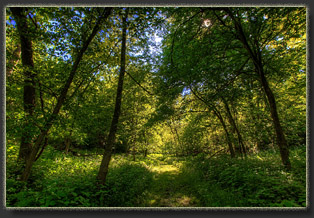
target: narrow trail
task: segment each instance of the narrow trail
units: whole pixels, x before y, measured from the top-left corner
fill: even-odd
[[[179,168],[173,165],[161,165],[153,168],[150,170],[154,173],[154,177],[152,187],[147,194],[146,199],[145,206],[148,207],[193,207],[198,206],[198,200],[193,196],[191,196],[188,185],[183,183],[181,177],[182,176]]]

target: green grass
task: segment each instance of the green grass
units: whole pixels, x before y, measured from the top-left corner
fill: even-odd
[[[288,173],[282,168],[279,153],[270,151],[249,155],[246,159],[236,158],[232,159],[226,155],[222,155],[208,159],[205,155],[194,157],[171,157],[158,154],[151,154],[146,157],[136,156],[136,161],[132,161],[132,156],[118,155],[113,155],[111,162],[106,185],[100,188],[96,186],[96,177],[102,156],[90,151],[88,152],[89,156],[74,156],[48,148],[40,159],[35,164],[28,184],[24,185],[16,179],[19,174],[19,168],[16,164],[17,147],[11,145],[7,147],[6,201],[8,207],[306,207],[306,153],[304,147],[291,149],[291,155],[292,171]]]
[[[208,160],[204,159],[203,157],[194,159],[185,166],[186,175],[190,172],[190,174],[199,175],[198,180],[190,181],[194,191],[203,206],[210,207],[223,207],[227,206],[236,207],[302,207],[306,206],[306,170],[305,153],[304,148],[291,150],[292,171],[288,173],[282,167],[278,153],[265,152],[260,154],[252,155],[245,159],[231,159],[226,156],[222,156]]]

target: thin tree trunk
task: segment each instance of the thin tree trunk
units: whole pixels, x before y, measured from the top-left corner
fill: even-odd
[[[174,121],[171,122],[174,124],[173,127],[177,140],[178,145],[181,147],[182,147],[182,145],[181,140],[176,127]]]
[[[177,129],[175,126],[174,122],[173,121],[171,122],[172,121],[168,122],[170,123],[166,122],[170,129],[171,133],[172,133],[174,142],[176,146],[176,148],[181,147],[182,153],[183,155],[183,152],[184,154],[183,149],[180,137],[179,136]],[[177,149],[175,149],[176,151],[177,154]],[[173,127],[172,125],[171,123],[173,123]]]
[[[43,152],[46,147],[48,143],[48,137],[46,136],[43,144],[41,149],[35,159],[35,161],[37,161]]]
[[[143,135],[145,143],[144,157],[147,157],[148,149],[148,143],[145,132],[144,130]]]
[[[128,14],[128,9],[127,9],[125,14],[122,19],[123,24],[122,35],[121,59],[120,73],[119,76],[115,105],[115,109],[107,142],[105,147],[105,151],[103,157],[99,170],[97,177],[98,183],[103,185],[105,184],[112,152],[112,148],[114,144],[120,114],[121,110],[121,102],[122,98],[123,84],[125,72],[125,67],[126,63],[125,59],[126,53],[126,34],[127,26],[126,21]]]
[[[35,79],[32,44],[31,37],[27,23],[27,19],[24,13],[25,9],[20,7],[12,7],[11,10],[16,22],[19,34],[21,46],[21,50],[22,62],[24,70],[24,81],[23,100],[25,117],[25,121],[23,125],[20,148],[18,157],[18,161],[21,161],[25,163],[31,152],[32,148],[33,135],[31,129],[35,127],[32,125],[33,121],[33,115],[35,107],[35,102],[36,98],[35,87],[36,86]]]
[[[137,160],[136,159],[136,156],[135,147],[133,146],[132,154],[133,156],[133,161]]]
[[[70,148],[71,142],[71,137],[70,139],[71,136],[72,135],[68,136],[65,138],[65,153],[68,154]]]
[[[222,125],[226,135],[226,138],[230,153],[231,158],[234,158],[235,157],[235,153],[232,143],[232,141],[231,141],[229,132],[223,118],[219,112],[215,107],[213,110],[214,113],[218,118]]]
[[[233,128],[234,130],[237,134],[239,145],[241,153],[245,155],[246,157],[246,149],[244,144],[243,141],[242,137],[233,117],[230,111],[230,109],[227,102],[223,99],[223,100],[229,121],[229,122]]]
[[[144,158],[148,157],[147,156],[148,150],[149,149],[145,148],[144,153]]]
[[[62,106],[66,98],[66,96],[77,70],[79,64],[82,59],[84,53],[88,47],[90,43],[97,33],[100,28],[101,23],[103,19],[105,19],[109,16],[111,12],[111,8],[105,8],[103,13],[102,15],[97,21],[90,36],[88,38],[84,43],[76,58],[69,76],[64,86],[58,99],[57,98],[57,103],[51,115],[48,119],[40,133],[35,142],[30,155],[29,156],[26,161],[26,165],[21,177],[22,182],[23,181],[27,181],[29,177],[31,170],[32,167],[41,144],[44,139],[48,133]]]
[[[230,138],[230,134],[229,133],[226,125],[223,119],[223,118],[220,113],[214,105],[207,102],[193,90],[193,89],[190,85],[190,89],[194,96],[205,104],[209,109],[209,110],[213,110],[214,113],[218,118],[221,123],[226,134],[226,138],[230,153],[232,159],[233,158],[235,157],[235,152],[233,147],[232,142]]]

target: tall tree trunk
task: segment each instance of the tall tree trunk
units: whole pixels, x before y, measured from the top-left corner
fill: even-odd
[[[262,61],[262,57],[260,49],[257,42],[256,45],[255,51],[251,48],[246,37],[244,32],[240,21],[236,18],[234,16],[230,9],[226,8],[225,10],[229,15],[234,22],[235,28],[237,34],[238,40],[242,43],[244,47],[247,51],[254,65],[256,73],[259,75],[261,84],[263,88],[270,106],[270,110],[272,119],[276,134],[277,142],[280,151],[282,162],[287,170],[291,170],[291,164],[289,158],[289,151],[285,137],[280,122],[277,110],[275,98],[271,89],[270,88],[266,78],[264,72]]]
[[[78,53],[69,76],[62,90],[60,95],[57,100],[57,103],[52,113],[45,123],[45,124],[36,140],[34,144],[31,152],[29,156],[26,161],[26,165],[21,177],[21,181],[27,181],[31,172],[31,170],[35,160],[41,144],[48,133],[54,121],[57,117],[60,110],[66,98],[67,93],[70,86],[77,71],[78,66],[84,54],[90,43],[97,33],[100,28],[101,23],[103,19],[105,19],[109,16],[111,12],[111,8],[105,8],[103,12],[102,16],[100,16],[95,25],[91,34],[84,43],[82,47]]]
[[[282,129],[277,111],[276,103],[275,98],[269,86],[264,74],[263,70],[259,72],[262,85],[267,97],[270,107],[271,114],[273,123],[276,133],[277,142],[280,152],[282,161],[287,170],[291,170],[291,165],[289,157],[289,151],[288,147],[283,130]]]
[[[223,99],[223,100],[229,121],[229,122],[231,125],[233,129],[236,133],[238,138],[238,141],[241,153],[245,155],[246,157],[246,149],[240,132],[231,113],[230,109],[227,102]]]
[[[126,35],[127,25],[126,21],[128,14],[128,9],[127,9],[125,14],[122,19],[123,24],[122,35],[121,57],[120,70],[118,84],[117,88],[117,92],[115,104],[115,108],[112,121],[110,130],[105,148],[105,150],[101,164],[99,170],[97,177],[98,183],[103,185],[105,184],[112,152],[112,148],[114,144],[119,119],[121,108],[122,93],[123,89],[123,84],[125,72],[125,67],[126,63],[125,59],[126,53]]]
[[[32,47],[31,34],[28,27],[26,15],[24,14],[26,10],[25,8],[17,7],[12,7],[11,10],[16,22],[19,34],[21,46],[21,50],[22,62],[24,70],[24,81],[23,100],[25,117],[25,121],[23,125],[23,129],[21,139],[20,149],[19,151],[18,160],[25,163],[31,152],[32,148],[33,135],[31,130],[34,126],[32,125],[33,121],[33,112],[34,114],[36,96],[35,89],[35,78],[33,56],[33,51]]]

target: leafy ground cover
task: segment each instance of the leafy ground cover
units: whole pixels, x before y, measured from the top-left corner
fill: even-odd
[[[151,154],[146,157],[136,156],[136,161],[132,161],[133,157],[119,154],[113,156],[106,186],[98,187],[95,179],[102,155],[92,151],[86,152],[80,156],[74,156],[49,148],[38,161],[35,166],[29,184],[25,185],[17,180],[18,168],[15,162],[17,150],[15,146],[9,146],[7,150],[6,203],[8,207],[154,207],[306,207],[306,154],[305,147],[291,149],[292,172],[287,173],[281,166],[277,152],[267,151],[249,155],[246,159],[238,158],[232,159],[228,156],[221,155],[209,159],[205,154],[194,157],[172,157],[159,154]]]

